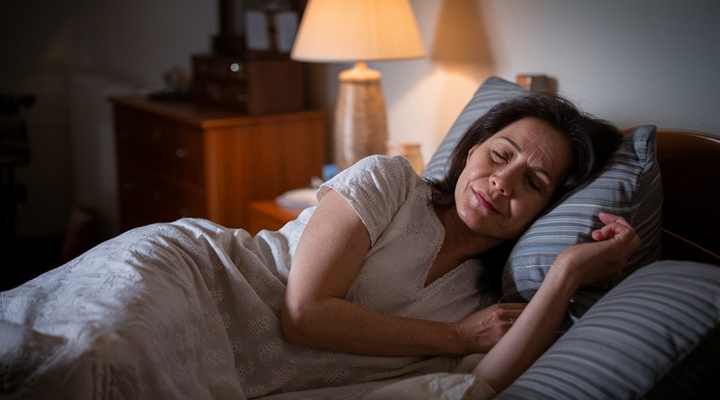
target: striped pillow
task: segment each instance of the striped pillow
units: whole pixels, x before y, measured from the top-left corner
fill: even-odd
[[[630,276],[612,290],[591,309],[516,381],[495,398],[504,400],[521,399],[567,399],[706,398],[709,393],[720,393],[718,374],[720,364],[720,267],[687,261],[661,261],[643,268]]]
[[[503,272],[503,298],[509,302],[529,301],[539,287],[556,257],[563,251],[574,244],[592,241],[590,233],[602,225],[597,216],[601,210],[622,216],[634,227],[642,242],[640,249],[630,258],[620,279],[624,278],[639,268],[659,259],[660,254],[662,190],[660,170],[656,160],[655,138],[656,126],[646,125],[637,128],[625,136],[618,149],[605,164],[597,177],[561,198],[553,208],[538,219],[521,237],[512,250]],[[617,282],[608,284],[586,287],[577,291],[569,308],[570,318],[578,318],[586,311]],[[562,330],[566,329],[571,322],[568,318]]]
[[[460,139],[471,124],[494,106],[506,100],[529,93],[517,84],[495,77],[490,77],[480,86],[451,128],[429,161],[422,175],[426,180],[437,182],[443,178],[449,166],[449,160],[452,152]]]

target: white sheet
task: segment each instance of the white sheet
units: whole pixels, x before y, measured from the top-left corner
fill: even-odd
[[[412,400],[416,399],[435,400],[483,400],[492,398],[496,395],[495,391],[480,378],[472,374],[435,373],[407,379],[385,386],[366,395],[362,400]]]
[[[0,393],[9,394],[9,398],[108,399],[113,398],[190,399],[223,398],[239,399],[267,396],[280,399],[313,398],[357,398],[383,385],[405,378],[433,372],[466,370],[476,363],[476,358],[432,357],[368,357],[290,346],[281,340],[279,317],[285,285],[282,273],[266,267],[264,258],[278,248],[270,246],[261,237],[251,238],[245,231],[224,228],[203,220],[184,219],[171,224],[158,224],[133,230],[102,244],[69,263],[15,289],[0,293]]]
[[[212,279],[211,270],[231,261],[223,259],[228,249],[220,249],[210,226],[188,221],[175,226],[159,225],[133,231],[100,245],[79,258],[16,289],[0,294],[1,338],[0,347],[2,382],[7,391],[20,398],[88,398],[97,399],[124,398],[245,398],[236,375],[230,340],[222,326],[225,322],[223,310],[218,307],[203,274]]]

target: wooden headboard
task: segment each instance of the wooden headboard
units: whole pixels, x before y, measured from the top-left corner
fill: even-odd
[[[703,133],[679,130],[659,129],[657,133],[657,158],[661,171],[663,186],[663,242],[662,259],[679,259],[710,263],[720,265],[720,137]]]

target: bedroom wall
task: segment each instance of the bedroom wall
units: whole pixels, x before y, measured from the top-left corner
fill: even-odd
[[[73,208],[77,205],[91,207],[97,212],[102,236],[117,233],[117,197],[110,107],[106,99],[109,95],[153,90],[162,85],[162,74],[177,65],[189,73],[190,54],[209,51],[211,37],[217,33],[217,0],[134,0],[112,1],[76,0],[3,0],[0,5],[0,93],[31,94],[37,96],[36,104],[22,113],[27,122],[32,158],[28,165],[17,168],[17,180],[27,187],[27,199],[18,210],[17,233],[21,236],[43,236],[62,232],[68,224]]]
[[[599,1],[581,0],[411,0],[429,57],[419,60],[369,63],[383,73],[382,81],[388,109],[390,136],[392,140],[412,140],[421,142],[425,163],[479,84],[491,74],[513,81],[521,73],[542,73],[558,80],[559,91],[577,102],[588,111],[625,127],[648,123],[664,127],[675,127],[720,133],[720,80],[716,78],[720,67],[720,54],[718,50],[720,3],[710,0],[683,2],[672,0]],[[337,88],[336,74],[348,65],[327,66],[321,103],[331,112]]]

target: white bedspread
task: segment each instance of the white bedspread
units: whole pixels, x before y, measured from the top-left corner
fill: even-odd
[[[223,310],[219,307],[205,278],[213,278],[215,268],[230,262],[222,243],[216,243],[208,227],[188,222],[175,225],[160,225],[138,229],[102,244],[79,258],[24,285],[0,296],[2,372],[6,389],[25,391],[28,398],[119,398],[160,397],[193,398],[224,397],[243,398],[232,357],[231,343],[224,328]]]
[[[134,398],[241,399],[262,396],[277,398],[358,398],[370,391],[397,379],[435,371],[466,370],[476,359],[391,357],[365,357],[290,346],[280,340],[279,316],[285,284],[283,275],[267,267],[263,255],[270,251],[261,238],[251,238],[245,231],[224,228],[203,220],[184,219],[171,224],[158,224],[133,230],[104,243],[69,263],[15,289],[0,294],[0,398],[87,399]]]

